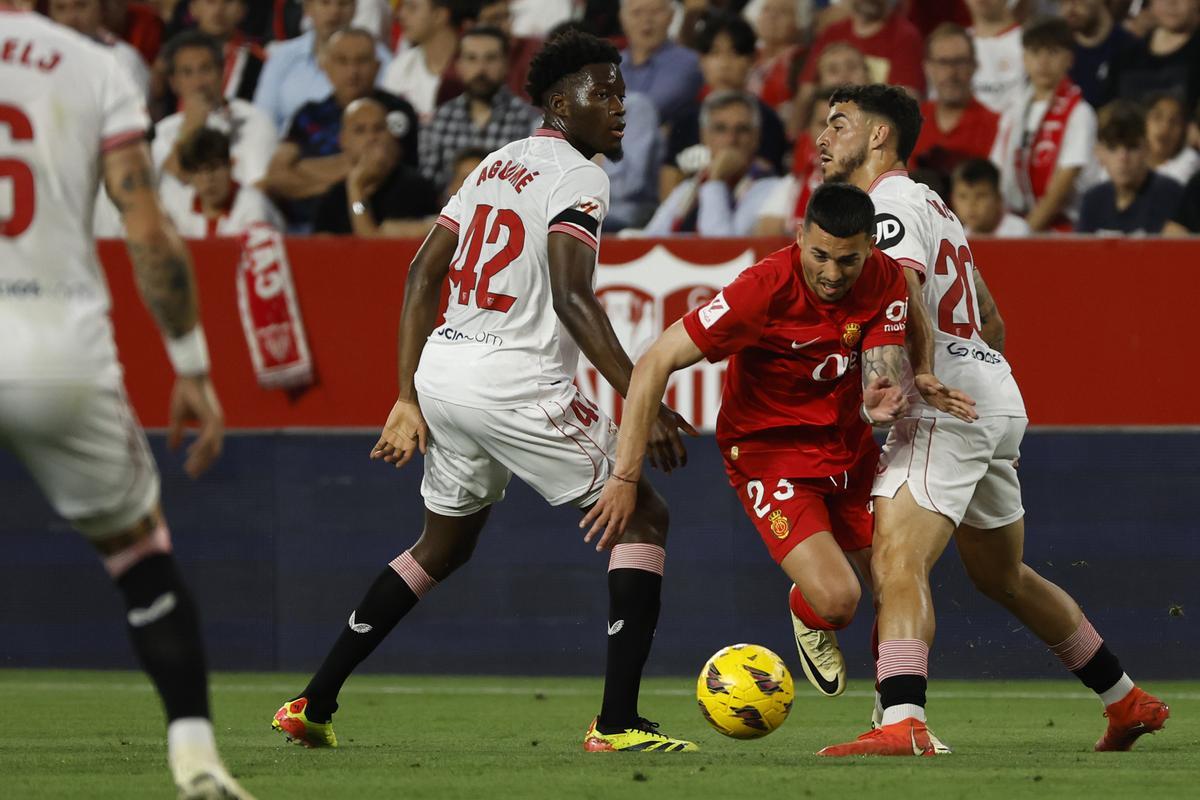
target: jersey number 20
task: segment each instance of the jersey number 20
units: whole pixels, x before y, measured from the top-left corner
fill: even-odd
[[[942,240],[935,265],[935,275],[948,275],[953,267],[953,279],[938,305],[937,314],[937,327],[943,332],[964,339],[971,339],[973,334],[979,331],[976,313],[976,303],[969,266],[973,266],[972,254],[965,245],[957,247],[948,241]],[[967,323],[955,322],[954,313],[964,296],[966,301]]]
[[[10,182],[12,195],[11,215],[7,218],[0,218],[0,236],[15,237],[23,233],[33,221],[35,210],[35,182],[33,172],[27,163],[16,158],[0,157],[0,186],[4,182]],[[33,130],[31,122],[24,112],[12,105],[0,104],[0,126],[7,127],[11,141],[29,141],[33,139]]]
[[[452,297],[461,305],[469,305],[473,291],[475,304],[481,310],[508,313],[517,298],[513,296],[489,292],[491,279],[520,255],[524,247],[525,233],[522,222],[517,213],[509,209],[494,209],[491,205],[481,204],[476,207],[468,228],[459,257],[450,266],[449,275],[453,288]],[[483,244],[496,244],[503,228],[507,230],[507,240],[505,246],[495,254],[477,271]],[[496,214],[489,229],[487,224],[493,210]]]

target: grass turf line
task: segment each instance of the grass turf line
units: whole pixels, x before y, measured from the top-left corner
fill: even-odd
[[[817,696],[802,680],[788,724],[764,740],[731,741],[710,730],[695,709],[692,678],[648,678],[640,710],[672,735],[696,739],[703,749],[697,754],[583,754],[581,734],[599,706],[600,680],[579,678],[431,677],[364,675],[350,679],[336,723],[342,747],[336,751],[310,751],[288,745],[267,727],[274,709],[305,682],[300,675],[238,673],[214,676],[213,695],[219,741],[228,766],[260,800],[275,798],[507,798],[650,798],[839,797],[876,793],[893,798],[1140,797],[1191,797],[1200,765],[1200,682],[1151,682],[1146,687],[1170,703],[1173,716],[1164,733],[1143,738],[1130,754],[1095,754],[1090,749],[1105,725],[1098,702],[1073,682],[939,681],[930,694],[931,728],[957,752],[947,758],[823,760],[811,755],[821,746],[851,739],[865,730],[870,711],[870,683],[851,681],[850,696],[831,700]],[[138,672],[0,670],[0,704],[6,716],[0,731],[0,762],[5,798],[161,798],[174,796],[166,767],[162,718],[156,697]]]

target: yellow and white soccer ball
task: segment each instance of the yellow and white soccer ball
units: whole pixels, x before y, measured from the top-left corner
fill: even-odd
[[[747,739],[765,737],[784,723],[791,709],[794,697],[793,680],[783,661],[771,650],[755,644],[736,644],[720,650],[709,659],[700,673],[697,684],[697,698],[702,715],[717,731],[732,738]]]

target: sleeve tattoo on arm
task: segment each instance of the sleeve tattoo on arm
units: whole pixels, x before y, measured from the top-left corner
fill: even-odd
[[[1003,354],[1005,343],[1005,330],[999,312],[998,307],[979,270],[974,269],[974,281],[980,316],[980,329],[981,335],[991,348]]]
[[[903,367],[906,358],[904,345],[885,345],[872,348],[864,352],[862,378],[864,387],[869,385],[876,377],[885,378],[896,386],[900,386],[902,381]]]

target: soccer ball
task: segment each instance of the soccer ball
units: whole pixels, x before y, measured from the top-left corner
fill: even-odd
[[[697,681],[697,697],[700,711],[711,726],[724,735],[739,739],[761,738],[783,725],[790,711],[794,697],[793,680],[783,661],[771,650],[755,644],[736,644],[722,649],[712,656],[704,666]]]

